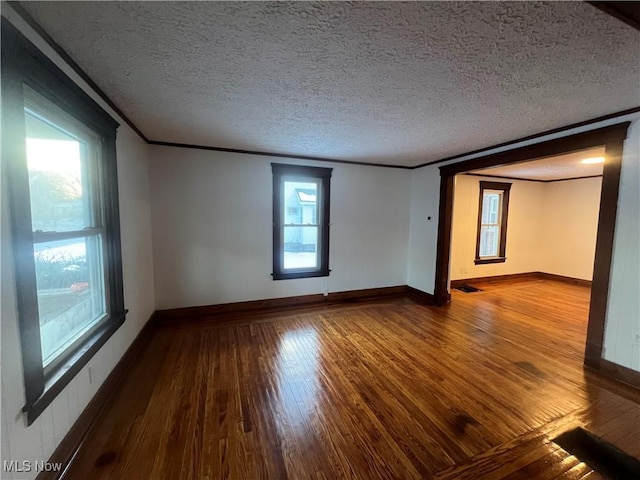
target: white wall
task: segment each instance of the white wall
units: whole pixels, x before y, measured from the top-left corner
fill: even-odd
[[[630,127],[629,134],[624,147],[616,223],[610,288],[603,358],[640,372],[640,119],[636,119]]]
[[[494,178],[458,175],[456,179],[453,214],[450,276],[451,280],[532,272],[542,272],[588,280],[592,279],[601,185],[601,178],[579,179],[546,183],[514,180],[503,180],[512,185],[510,194],[506,254],[507,260],[503,263],[474,265],[477,234],[477,219],[479,204],[479,181],[502,181]]]
[[[440,178],[438,166],[429,166],[412,171],[410,199],[410,226],[407,275],[407,284],[421,291],[434,294],[435,278],[439,205]]]
[[[503,182],[512,183],[509,199],[506,254],[507,260],[503,263],[474,265],[476,245],[479,198],[479,181],[503,181],[498,179],[463,175],[456,177],[453,213],[450,278],[454,280],[459,279],[532,272],[539,269],[541,253],[541,201],[544,197],[544,183],[509,180]]]
[[[323,163],[318,165],[334,168],[331,183],[330,277],[272,281],[272,185],[271,158],[229,153],[179,148],[151,147],[151,175],[156,304],[158,309],[203,305],[400,285],[406,284],[406,272],[409,219],[409,171],[394,169]],[[313,162],[288,161],[295,164],[313,165]]]
[[[542,184],[544,185],[540,221],[540,230],[542,234],[542,240],[540,244],[539,267],[537,271],[586,280],[592,280],[595,254],[600,197],[602,182],[602,178],[589,178]]]
[[[26,426],[21,410],[25,403],[24,387],[17,314],[9,216],[4,165],[2,171],[1,278],[1,334],[2,460],[15,460],[46,461],[124,353],[154,310],[153,275],[147,153],[147,145],[124,124],[118,130],[117,146],[125,305],[129,310],[125,323],[118,330],[31,426]],[[3,3],[2,12],[100,104],[109,110],[48,46]],[[19,474],[3,474],[2,478],[35,478],[36,472]],[[93,367],[91,384],[88,375],[88,365]]]

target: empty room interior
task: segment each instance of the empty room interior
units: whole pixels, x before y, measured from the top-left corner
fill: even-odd
[[[477,282],[510,283],[514,281],[550,278],[590,287],[593,273],[605,153],[601,146],[591,149],[509,165],[475,170],[456,176],[453,216],[450,277],[452,288],[473,287]],[[500,254],[504,242],[504,255]]]
[[[1,479],[473,479],[640,478],[640,2],[12,2],[2,2],[1,343]]]

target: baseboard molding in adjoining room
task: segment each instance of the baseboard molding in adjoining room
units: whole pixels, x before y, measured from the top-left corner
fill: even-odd
[[[554,280],[566,283],[588,287],[592,287],[592,281],[588,280],[571,277],[564,276],[543,272],[537,272],[539,278],[543,279]]]
[[[491,284],[508,284],[536,280],[553,280],[576,285],[591,287],[592,283],[591,280],[587,280],[542,272],[529,272],[522,273],[482,277],[478,277],[463,279],[451,280],[450,284],[452,289],[458,287],[468,284],[476,283]]]

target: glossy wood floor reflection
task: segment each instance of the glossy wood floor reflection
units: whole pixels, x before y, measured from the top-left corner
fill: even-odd
[[[452,304],[442,308],[420,306],[407,299],[317,308],[267,315],[205,320],[161,327],[115,398],[85,442],[65,478],[85,479],[363,479],[600,478],[596,472],[551,441],[555,436],[580,424],[631,454],[640,457],[640,407],[637,393],[583,371],[582,362],[590,290],[553,281],[531,281],[505,286],[488,286],[484,292],[469,294],[455,292]]]

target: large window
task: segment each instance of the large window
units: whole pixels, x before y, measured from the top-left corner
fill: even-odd
[[[476,255],[475,264],[494,263],[504,262],[506,258],[506,242],[509,196],[511,183],[488,182],[480,181],[480,190]]]
[[[104,239],[103,209],[99,186],[100,138],[97,134],[67,115],[53,104],[25,87],[25,121],[26,149],[37,298],[41,339],[42,362],[45,369],[54,364],[79,338],[106,316],[106,288],[104,276],[104,254],[102,246]]]
[[[273,178],[273,278],[277,280],[295,278],[329,276],[329,223],[330,201],[330,181],[332,169],[278,164],[272,164]]]
[[[2,27],[2,169],[8,180],[15,272],[24,372],[27,417],[29,424],[37,417],[118,327],[124,320],[115,148],[116,122],[72,82],[3,18]]]

